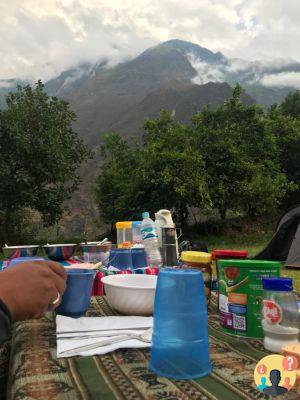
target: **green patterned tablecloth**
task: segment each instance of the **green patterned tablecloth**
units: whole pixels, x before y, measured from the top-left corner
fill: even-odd
[[[8,399],[21,400],[29,399],[36,400],[90,399],[157,400],[237,400],[244,399],[248,400],[269,399],[256,389],[253,379],[253,371],[258,360],[266,355],[260,341],[241,339],[224,334],[220,331],[214,303],[209,313],[209,323],[211,350],[211,357],[213,365],[213,372],[210,376],[192,381],[174,381],[160,377],[148,370],[150,350],[130,349],[116,351],[107,355],[90,357],[77,357],[65,359],[56,359],[55,324],[52,313],[40,320],[19,323],[15,325],[13,334],[9,380],[8,385]],[[106,315],[113,315],[114,313],[102,297],[92,299],[92,306],[88,312],[89,316]],[[299,395],[294,390],[276,399],[294,400],[299,399]]]

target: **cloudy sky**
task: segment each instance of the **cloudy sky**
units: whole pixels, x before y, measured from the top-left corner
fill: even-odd
[[[103,57],[108,57],[114,63],[132,56],[161,41],[177,38],[194,42],[215,51],[222,51],[226,56],[245,58],[249,60],[262,59],[270,60],[275,58],[300,60],[300,0],[294,0],[8,0],[0,0],[0,79],[31,76],[35,78],[47,79],[72,66],[85,61],[95,62]]]

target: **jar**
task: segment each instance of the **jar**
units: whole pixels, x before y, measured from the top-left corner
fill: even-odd
[[[240,250],[220,249],[216,249],[212,251],[212,261],[215,261],[217,280],[219,279],[219,271],[218,260],[223,259],[246,259],[248,256],[248,251]]]
[[[291,278],[263,278],[262,280],[264,291],[264,295],[262,311],[262,325],[264,333],[264,348],[272,352],[280,353],[283,347],[289,345],[297,344],[299,337],[299,315],[297,302],[293,292],[293,284]]]
[[[130,242],[131,245],[132,241],[132,221],[121,221],[116,223],[117,235],[117,240],[118,248],[122,248],[124,242]]]
[[[213,282],[212,284],[213,290],[218,291],[219,271],[219,260],[223,259],[246,259],[248,256],[248,251],[240,250],[220,249],[216,249],[212,251],[212,261],[214,261],[213,270]],[[218,310],[219,308],[219,295],[218,297]]]
[[[183,263],[183,268],[194,268],[202,271],[205,288],[206,297],[207,301],[207,304],[209,304],[210,300],[212,285],[212,277],[211,258],[211,254],[209,253],[193,251],[183,251],[181,254],[181,259]]]

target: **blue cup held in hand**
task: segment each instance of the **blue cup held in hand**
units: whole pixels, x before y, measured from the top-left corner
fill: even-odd
[[[155,297],[154,308],[154,322],[150,365],[150,369],[159,375],[174,379],[194,379],[210,374],[212,368],[210,360],[208,332],[207,309],[204,285],[201,271],[166,268],[159,272]]]
[[[88,308],[90,304],[90,300],[92,288],[93,283],[96,272],[94,270],[82,269],[76,269],[68,268],[66,270],[67,274],[67,278],[66,289],[62,297],[61,303],[55,310],[56,313],[62,315],[72,317],[79,317],[84,315]]]

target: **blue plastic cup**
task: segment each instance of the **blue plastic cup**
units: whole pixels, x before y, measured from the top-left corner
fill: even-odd
[[[109,262],[109,266],[112,266],[120,270],[132,269],[133,268],[132,261],[131,249],[119,248],[115,249],[110,250]]]
[[[141,268],[146,268],[147,266],[147,262],[145,249],[143,248],[133,248],[131,249],[132,259],[132,264],[134,269]]]
[[[66,289],[62,297],[61,303],[55,310],[56,313],[62,315],[76,318],[84,315],[89,307],[92,288],[93,283],[96,272],[94,270],[82,269],[75,269],[69,268],[66,269],[67,275]]]
[[[158,375],[174,379],[193,379],[205,376],[211,373],[212,369],[210,359],[206,300],[203,281],[202,272],[196,270],[165,268],[159,272],[155,297],[154,308],[154,322],[150,365],[150,369]]]

